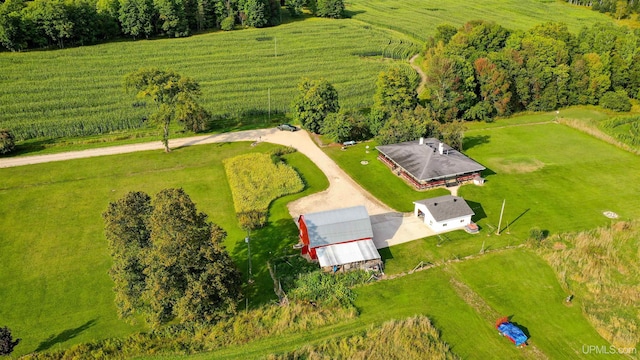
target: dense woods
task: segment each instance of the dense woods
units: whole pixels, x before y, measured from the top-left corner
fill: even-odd
[[[571,34],[564,24],[548,23],[537,26],[527,31],[511,31],[497,24],[477,21],[466,24],[455,32],[453,27],[446,25],[439,26],[436,35],[429,41],[425,52],[423,65],[427,76],[425,106],[430,112],[432,117],[444,123],[459,119],[472,120],[486,120],[520,111],[547,111],[570,105],[598,104],[617,111],[628,111],[630,107],[629,98],[640,98],[640,51],[639,32],[610,24],[597,24],[589,28],[583,28],[578,35]]]
[[[14,51],[31,48],[78,46],[124,37],[130,37],[134,39],[156,36],[181,37],[197,32],[212,29],[232,30],[235,25],[256,27],[275,26],[282,22],[281,7],[285,4],[292,16],[300,16],[304,6],[319,17],[340,18],[345,10],[343,0],[248,0],[36,0],[32,1],[20,0],[0,0],[0,43],[4,48]]]

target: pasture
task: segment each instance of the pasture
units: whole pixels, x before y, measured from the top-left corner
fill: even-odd
[[[4,230],[0,236],[0,296],[3,300],[0,317],[22,341],[16,349],[17,355],[39,350],[54,349],[89,340],[125,335],[142,329],[142,324],[130,325],[117,318],[111,280],[107,274],[110,259],[103,232],[102,213],[110,202],[122,197],[127,191],[138,190],[153,194],[166,187],[183,187],[201,211],[209,215],[210,219],[227,231],[226,247],[238,266],[247,274],[247,253],[243,238],[247,235],[238,225],[222,162],[226,158],[249,152],[268,152],[277,146],[264,143],[252,148],[248,142],[199,146],[177,149],[169,155],[156,151],[2,169],[3,176],[0,180],[0,202],[5,205],[0,210],[0,224]],[[297,229],[286,209],[286,202],[326,188],[328,183],[323,174],[300,153],[292,153],[282,158],[300,173],[306,184],[304,192],[278,199],[271,206],[270,226],[252,233],[252,252],[254,284],[245,290],[251,306],[256,306],[275,298],[266,265],[268,259],[292,250],[291,245],[297,241]]]
[[[552,270],[542,259],[527,250],[518,249],[491,254],[477,259],[419,272],[393,280],[379,282],[357,288],[356,306],[360,312],[360,317],[306,332],[277,336],[244,345],[224,348],[213,352],[190,356],[171,356],[166,359],[253,359],[262,358],[270,353],[282,353],[310,344],[317,344],[326,340],[360,334],[369,328],[380,325],[386,321],[420,315],[429,317],[453,352],[463,358],[485,359],[492,358],[528,359],[539,358],[541,353],[552,359],[569,359],[598,358],[597,354],[582,354],[582,344],[608,346],[583,316],[578,301],[571,307],[566,307],[562,302],[566,293],[560,287]],[[493,314],[514,316],[513,321],[525,327],[530,334],[533,347],[518,349],[508,340],[498,335],[494,327]],[[611,354],[611,359],[622,358]],[[461,292],[459,286],[465,288],[466,292]]]
[[[246,125],[247,121],[267,124],[269,108],[273,114],[287,112],[301,77],[325,78],[338,89],[341,104],[349,109],[371,106],[377,74],[395,62],[416,76],[407,63],[389,59],[405,60],[420,48],[404,35],[351,20],[335,21],[311,18],[271,28],[211,33],[185,38],[126,41],[51,51],[32,51],[20,53],[0,53],[0,115],[0,128],[11,128],[18,140],[47,137],[83,136],[146,127],[144,117],[153,111],[125,92],[122,84],[123,76],[141,67],[170,68],[199,82],[202,89],[201,104],[213,114],[231,117],[230,121],[217,124],[223,127]]]
[[[547,22],[561,22],[566,23],[570,31],[576,33],[584,26],[588,26],[597,22],[612,22],[611,17],[584,7],[570,5],[563,1],[480,0],[471,2],[466,1],[412,0],[400,0],[391,2],[383,0],[354,0],[345,8],[353,18],[383,28],[389,28],[410,35],[418,41],[423,41],[434,34],[436,26],[445,23],[456,26],[460,26],[469,21],[480,19],[497,23],[509,29],[518,30],[527,30],[536,25]]]

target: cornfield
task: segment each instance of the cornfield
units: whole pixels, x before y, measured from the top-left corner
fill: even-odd
[[[312,19],[267,29],[248,29],[230,32],[218,32],[178,39],[162,39],[112,43],[52,51],[33,51],[21,53],[0,53],[0,128],[10,128],[18,140],[94,135],[149,126],[144,119],[154,110],[125,92],[122,85],[123,76],[142,67],[170,68],[199,82],[202,89],[201,104],[216,117],[241,119],[250,116],[287,113],[300,77],[325,78],[335,86],[339,93],[341,105],[346,108],[363,108],[371,105],[377,74],[392,64],[405,60],[421,49],[418,45],[402,35],[350,20]]]

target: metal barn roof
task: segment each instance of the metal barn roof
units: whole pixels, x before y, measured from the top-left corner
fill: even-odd
[[[306,225],[309,237],[309,245],[311,248],[360,239],[373,238],[373,233],[369,216],[364,206],[357,206],[355,207],[331,210],[302,215]]]
[[[416,204],[420,204],[425,205],[433,217],[438,222],[475,214],[463,198],[446,194],[445,196],[422,200],[413,202]]]
[[[321,267],[330,266],[342,265],[357,262],[376,259],[380,259],[381,257],[378,252],[373,241],[368,239],[368,240],[355,241],[346,243],[330,245],[316,249],[319,263]]]
[[[439,153],[440,140],[433,138],[427,138],[422,145],[419,140],[387,145],[377,146],[376,149],[382,153],[413,176],[416,180],[423,181],[427,181],[441,179],[458,175],[482,171],[486,168],[483,166],[446,144],[442,143],[443,149],[443,154]]]

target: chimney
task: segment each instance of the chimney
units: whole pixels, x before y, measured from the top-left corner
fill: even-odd
[[[424,145],[424,137],[420,137],[419,142],[420,145]]]
[[[442,142],[439,142],[438,149],[439,154],[442,155],[443,155],[444,151],[444,146]]]

